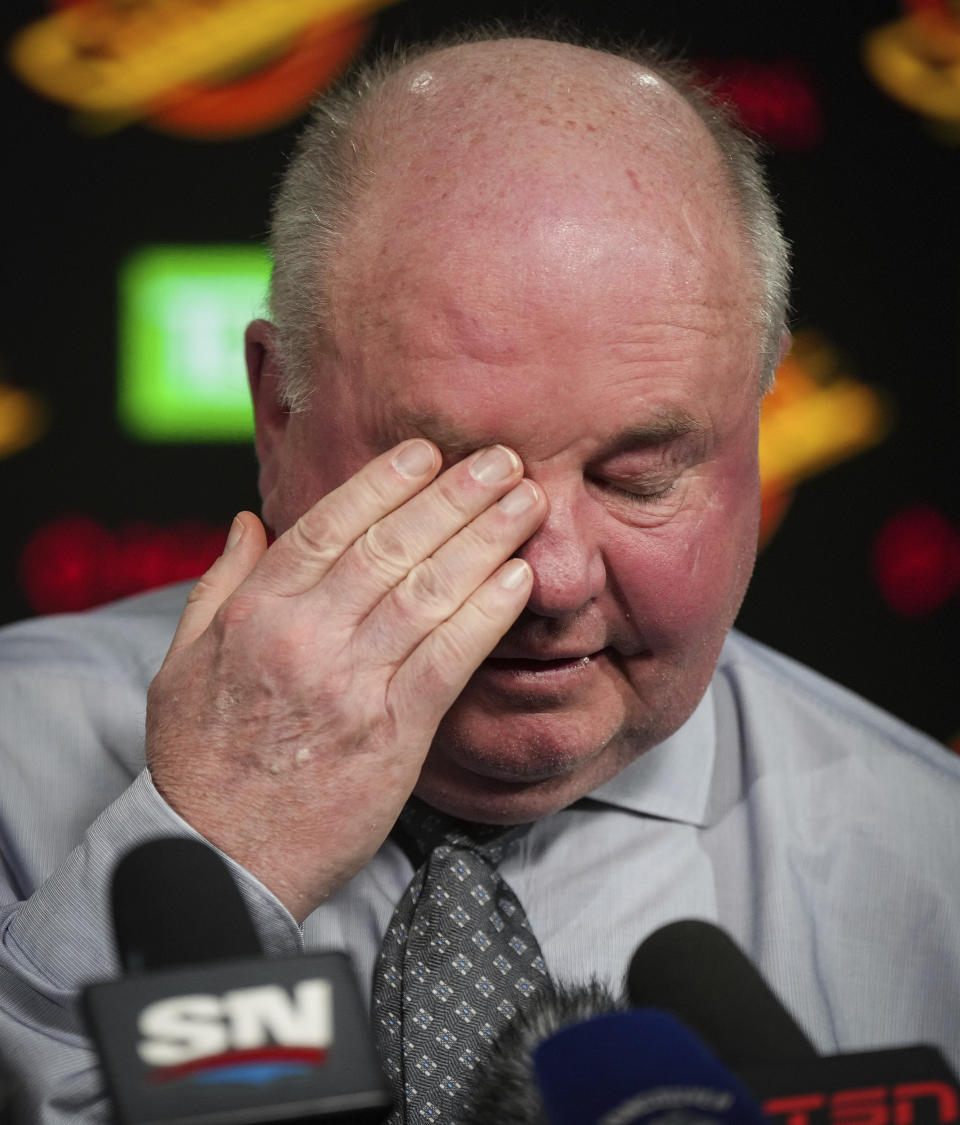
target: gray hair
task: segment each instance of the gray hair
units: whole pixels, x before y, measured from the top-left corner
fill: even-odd
[[[317,99],[274,198],[269,239],[273,262],[269,307],[277,328],[284,403],[290,411],[303,410],[316,384],[313,374],[318,343],[326,330],[329,295],[323,286],[340,237],[351,215],[351,205],[366,182],[370,163],[370,130],[363,129],[362,110],[393,75],[424,55],[458,45],[510,38],[544,38],[597,49],[645,67],[670,85],[691,106],[712,136],[724,160],[761,298],[757,316],[761,334],[760,367],[761,392],[772,386],[786,324],[790,272],[788,244],[780,228],[776,204],[768,186],[757,143],[741,130],[730,110],[706,93],[687,64],[655,48],[591,43],[565,36],[499,27],[495,30],[481,29],[406,49],[397,49],[358,64]]]

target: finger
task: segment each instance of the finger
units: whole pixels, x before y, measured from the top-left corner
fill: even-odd
[[[490,576],[506,560],[531,536],[547,513],[546,497],[534,482],[525,479],[440,547],[434,554],[415,566],[402,581],[383,598],[360,626],[357,637],[366,647],[374,661],[388,665],[400,662],[434,629],[453,615]]]
[[[332,570],[324,589],[324,598],[342,612],[362,619],[420,564],[517,484],[522,477],[523,467],[518,455],[504,446],[495,446],[478,451],[449,469],[415,497],[368,528]],[[509,550],[490,558],[484,578],[515,548],[515,543]]]
[[[496,570],[452,616],[429,634],[398,670],[390,685],[390,693],[396,704],[419,716],[420,721],[436,725],[461,692],[476,669],[489,654],[520,614],[529,598],[533,582],[532,567],[524,560],[513,557]]]
[[[440,468],[441,458],[436,446],[424,439],[416,438],[404,442],[371,461],[341,485],[317,501],[274,544],[253,578],[250,588],[275,594],[295,595],[308,590],[321,580],[342,555],[370,526],[407,501],[432,480]]]
[[[266,535],[261,521],[252,512],[241,512],[234,519],[222,554],[197,582],[189,595],[170,648],[173,652],[191,643],[205,631],[219,608],[253,570],[267,548]]]

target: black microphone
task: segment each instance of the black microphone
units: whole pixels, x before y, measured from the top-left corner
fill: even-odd
[[[359,991],[345,953],[332,952],[285,958],[266,958],[229,869],[209,846],[189,838],[151,840],[124,857],[115,872],[112,897],[117,944],[127,976],[118,981],[90,986],[83,995],[85,1012],[101,1059],[119,1125],[263,1125],[277,1121],[360,1123],[383,1121],[391,1098],[379,1066]]]
[[[17,1093],[13,1078],[7,1071],[0,1059],[0,1125],[15,1125],[19,1118],[17,1111]]]
[[[810,1061],[818,1057],[814,1047],[743,952],[722,929],[705,921],[683,920],[663,926],[648,937],[635,952],[628,969],[627,990],[631,1005],[638,1007],[654,1007],[666,1009],[704,1040],[728,1066],[735,1067],[757,1063]]]
[[[927,1045],[820,1056],[754,966],[728,935],[710,923],[690,920],[665,925],[642,944],[632,960],[628,975],[628,995],[634,1005],[656,1004],[670,1012],[706,1042],[760,1100],[766,1117],[777,1125],[931,1125],[952,1125],[960,1120],[960,1086],[938,1050]]]

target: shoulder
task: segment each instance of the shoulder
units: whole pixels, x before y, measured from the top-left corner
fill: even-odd
[[[808,729],[833,742],[846,736],[868,744],[878,752],[903,753],[960,780],[960,759],[941,744],[848,689],[794,660],[733,630],[727,640],[717,666],[717,675],[729,685],[757,723],[785,732]]]
[[[952,1051],[959,1038],[960,902],[957,896],[957,862],[960,856],[960,757],[880,708],[804,666],[736,633],[727,641],[711,688],[720,764],[737,777],[717,828],[725,873],[736,868],[737,847],[752,856],[737,893],[728,892],[727,925],[743,935],[794,1011],[802,1012],[823,1043],[846,1049],[928,1040]]]
[[[748,783],[766,778],[772,786],[778,780],[790,783],[785,792],[794,808],[806,799],[834,812],[843,812],[846,823],[856,811],[915,812],[917,822],[928,813],[943,823],[960,798],[960,756],[867,700],[799,663],[733,631],[726,642],[714,676],[713,691],[718,700],[727,699],[728,720],[719,722],[721,741],[734,725]]]
[[[182,583],[118,601],[86,612],[54,615],[27,620],[0,628],[0,677],[11,675],[124,681],[148,686],[168,648],[192,583]]]
[[[33,619],[0,629],[0,832],[0,901],[4,876],[20,896],[31,892],[79,842],[88,826],[105,807],[123,792],[143,767],[146,691],[168,648],[189,588],[189,583],[121,601],[92,611]]]

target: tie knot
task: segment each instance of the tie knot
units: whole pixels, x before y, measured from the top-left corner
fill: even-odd
[[[438,847],[463,848],[479,855],[492,864],[498,864],[509,847],[529,830],[530,824],[511,826],[490,825],[468,822],[451,817],[432,808],[415,797],[411,797],[400,814],[396,827],[413,845],[422,862]]]

